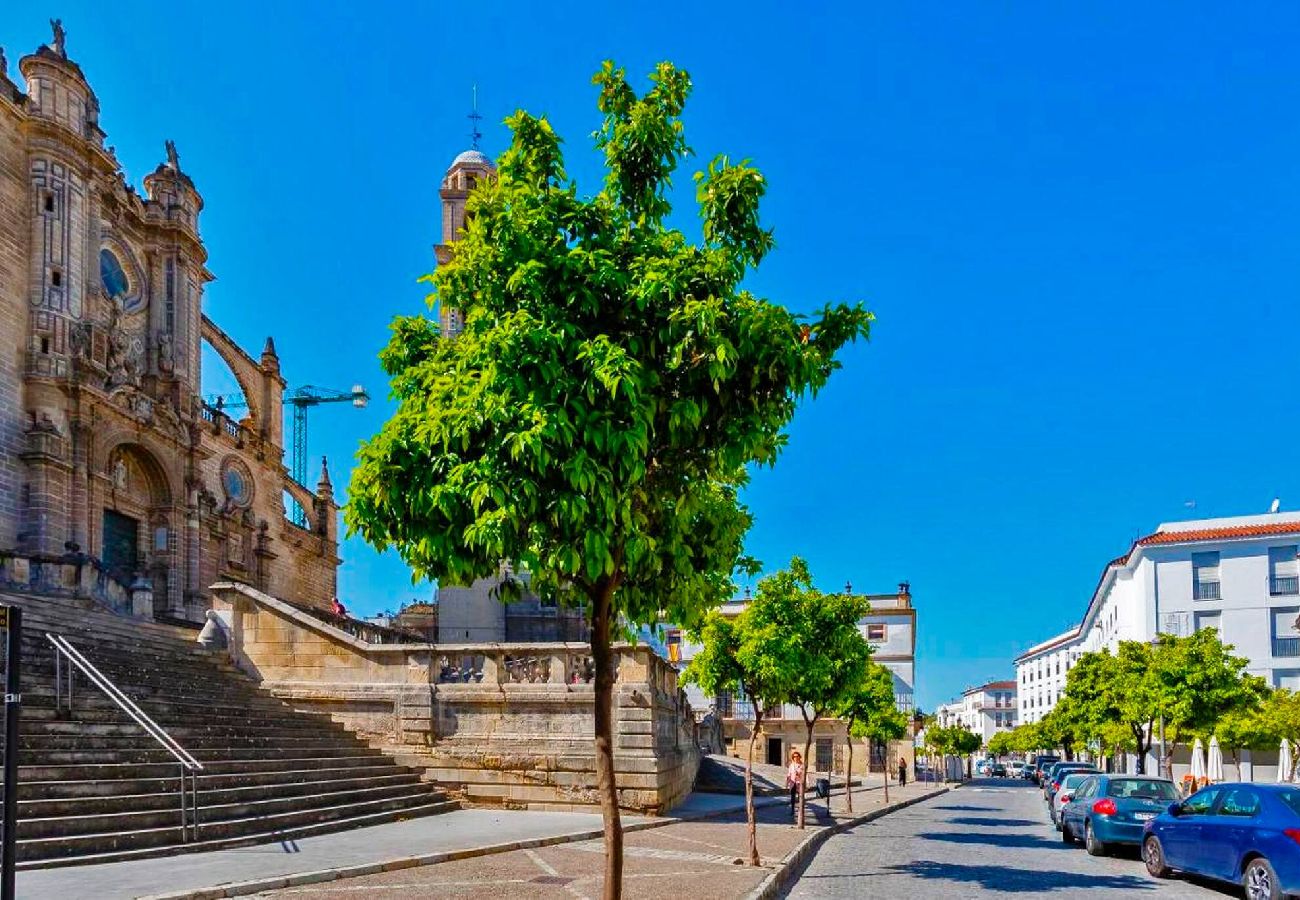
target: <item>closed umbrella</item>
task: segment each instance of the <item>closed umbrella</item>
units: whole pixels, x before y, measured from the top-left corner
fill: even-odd
[[[1226,780],[1224,773],[1222,752],[1217,737],[1213,736],[1210,741],[1207,768],[1207,777],[1211,783],[1220,783]]]
[[[1292,763],[1292,753],[1290,744],[1288,738],[1283,738],[1280,749],[1279,762],[1277,771],[1276,782],[1281,783],[1285,782],[1290,771]]]
[[[1206,762],[1204,752],[1204,748],[1201,739],[1197,738],[1194,743],[1191,753],[1191,775],[1197,787],[1203,782],[1206,776]]]

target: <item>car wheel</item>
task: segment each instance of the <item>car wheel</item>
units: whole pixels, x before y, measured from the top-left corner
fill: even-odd
[[[1076,842],[1068,823],[1063,820],[1060,827],[1062,842],[1068,845],[1072,845]]]
[[[1148,835],[1142,846],[1142,856],[1149,874],[1157,878],[1166,878],[1170,876],[1171,870],[1166,864],[1163,849],[1157,837]]]
[[[1282,892],[1276,875],[1268,861],[1263,858],[1257,858],[1248,864],[1243,877],[1243,886],[1247,900],[1281,900]]]
[[[1085,846],[1089,855],[1096,856],[1104,856],[1108,852],[1105,844],[1097,840],[1092,827],[1090,823],[1085,823]]]

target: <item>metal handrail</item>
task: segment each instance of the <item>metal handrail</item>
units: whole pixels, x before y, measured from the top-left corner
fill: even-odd
[[[69,665],[67,672],[67,708],[71,714],[73,698],[73,667],[80,670],[97,687],[112,700],[155,740],[175,758],[180,765],[181,834],[183,842],[198,839],[199,819],[197,797],[197,774],[205,768],[165,730],[150,717],[61,634],[46,633],[46,637],[55,648],[55,689],[56,711],[62,708],[60,659],[67,658]],[[187,773],[190,777],[187,802]]]

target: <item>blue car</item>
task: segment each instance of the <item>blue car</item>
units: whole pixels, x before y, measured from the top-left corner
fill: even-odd
[[[1082,840],[1090,855],[1104,856],[1111,846],[1121,844],[1139,845],[1143,842],[1145,825],[1180,798],[1175,785],[1167,779],[1146,776],[1111,774],[1099,774],[1090,777],[1075,787],[1068,802],[1061,807],[1060,814],[1062,839],[1067,845]]]
[[[1167,877],[1173,869],[1243,886],[1247,900],[1275,900],[1300,891],[1300,786],[1283,784],[1228,783],[1208,786],[1147,823],[1141,851],[1149,873],[1156,877]]]

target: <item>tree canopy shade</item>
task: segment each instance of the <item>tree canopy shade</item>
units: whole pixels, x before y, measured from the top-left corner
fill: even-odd
[[[606,835],[606,897],[619,896],[622,858],[611,739],[611,633],[622,621],[647,622],[661,615],[688,627],[728,595],[750,517],[737,496],[750,464],[774,464],[798,400],[826,385],[843,345],[868,334],[872,315],[859,305],[829,306],[807,320],[742,288],[743,277],[772,248],[772,233],[759,223],[765,179],[749,165],[718,157],[695,180],[704,241],[696,244],[668,225],[670,178],[689,151],[680,117],[691,87],[687,73],[665,62],[655,68],[649,90],[639,97],[622,70],[607,62],[594,79],[603,120],[595,136],[607,170],[603,188],[582,197],[565,172],[560,140],[546,120],[521,111],[508,119],[513,141],[499,161],[498,177],[480,184],[467,200],[468,224],[450,262],[431,276],[436,301],[461,311],[464,331],[454,340],[441,340],[435,323],[423,317],[400,317],[381,359],[398,405],[394,416],[361,448],[345,516],[349,529],[379,548],[395,548],[418,575],[460,585],[493,573],[502,559],[528,570],[539,593],[583,599],[592,619],[596,758]]]
[[[861,680],[843,690],[832,712],[846,723],[846,809],[852,812],[852,738],[865,740],[870,760],[870,741],[876,741],[888,747],[889,743],[903,737],[907,732],[908,718],[896,705],[893,674],[885,666],[867,660]],[[884,767],[884,798],[888,803],[888,781],[891,762],[887,755]]]

